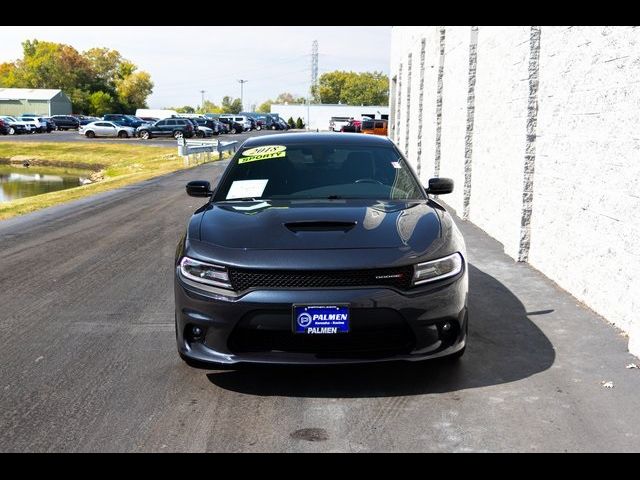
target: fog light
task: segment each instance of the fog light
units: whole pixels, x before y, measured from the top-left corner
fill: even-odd
[[[443,324],[442,329],[445,332],[449,331],[451,328],[451,324],[448,322],[447,322]]]
[[[201,328],[197,326],[193,326],[192,329],[192,335],[194,339],[199,337],[201,336],[203,332]]]

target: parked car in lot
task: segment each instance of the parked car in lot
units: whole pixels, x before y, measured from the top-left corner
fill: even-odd
[[[283,119],[282,118],[278,118],[276,122],[276,129],[278,130],[282,130],[287,131],[290,127],[287,122]]]
[[[353,118],[349,117],[331,117],[329,124],[329,130],[338,132],[341,131],[342,127],[343,127],[349,124],[349,122],[353,120]]]
[[[98,117],[88,116],[78,116],[76,117],[79,121],[80,126],[84,125],[88,125],[90,123],[102,120],[102,119]]]
[[[248,117],[243,115],[224,114],[219,117],[220,121],[223,121],[223,119],[231,120],[233,122],[240,125],[242,129],[240,131],[236,132],[231,131],[231,133],[241,133],[244,131],[249,131],[252,129],[252,125]],[[233,126],[229,129],[233,130]],[[236,129],[237,131],[237,126]]]
[[[379,135],[383,136],[387,136],[388,132],[388,121],[384,119],[375,119],[373,120],[363,120],[362,125],[362,133],[367,134]]]
[[[80,123],[78,119],[72,116],[68,115],[55,115],[51,116],[54,121],[58,130],[62,130],[79,129]]]
[[[16,118],[18,119],[18,120],[26,123],[30,126],[31,130],[31,133],[41,133],[43,130],[43,126],[40,122],[36,117],[26,116],[21,116]]]
[[[135,129],[131,127],[121,125],[114,122],[102,121],[99,121],[80,126],[78,132],[83,135],[89,138],[100,137],[110,137],[127,138],[135,136]]]
[[[275,130],[277,128],[274,126],[275,122],[275,118],[270,115],[260,115],[256,117],[257,119],[257,125],[256,130],[268,129],[272,130],[271,129]]]
[[[357,120],[351,120],[348,124],[341,127],[340,131],[343,132],[359,133],[361,132],[361,128],[362,122]]]
[[[8,134],[10,135],[28,133],[32,132],[31,126],[28,122],[21,121],[14,117],[10,116],[0,116],[0,118],[7,124]]]
[[[227,125],[228,129],[228,133],[234,134],[241,133],[245,131],[245,126],[242,124],[233,120],[233,117],[228,117],[220,116],[219,121]]]
[[[179,355],[190,365],[211,368],[242,363],[338,364],[396,360],[416,361],[445,356],[452,361],[464,355],[468,329],[468,269],[465,242],[449,212],[432,196],[451,193],[453,180],[433,177],[425,190],[402,152],[387,138],[360,134],[300,133],[249,138],[232,158],[215,189],[207,180],[188,182],[186,192],[207,202],[194,213],[177,248],[174,262],[176,338]]]
[[[213,135],[217,135],[221,133],[220,122],[214,119],[210,118],[202,117],[194,118],[200,128],[205,127],[211,129]]]
[[[195,131],[193,124],[188,119],[182,118],[168,118],[159,121],[153,124],[147,124],[143,125],[136,130],[136,134],[141,138],[146,140],[155,137],[172,136],[175,138],[179,138],[183,137],[190,138],[194,135]]]
[[[139,118],[132,115],[120,114],[105,114],[102,119],[106,121],[116,122],[121,125],[134,128],[134,130],[146,123],[145,121]]]
[[[154,123],[161,119],[158,118],[152,117],[137,117],[148,123]]]

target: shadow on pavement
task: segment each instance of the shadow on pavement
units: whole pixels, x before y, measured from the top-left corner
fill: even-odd
[[[532,322],[520,301],[500,282],[470,264],[470,283],[469,309],[470,313],[469,341],[466,353],[458,364],[439,360],[418,363],[402,362],[362,365],[294,367],[273,366],[245,369],[218,371],[208,374],[208,379],[218,387],[241,393],[268,396],[347,398],[395,396],[450,392],[517,381],[548,369],[553,364],[555,357],[553,346],[539,328]],[[542,310],[530,314],[541,315],[550,311]]]

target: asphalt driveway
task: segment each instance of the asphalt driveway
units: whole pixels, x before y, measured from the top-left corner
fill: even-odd
[[[263,368],[247,370],[204,371],[187,368],[176,354],[173,319],[172,263],[175,247],[190,214],[202,203],[184,194],[184,182],[195,179],[214,179],[222,172],[223,163],[202,166],[0,223],[0,451],[339,451],[640,451],[640,370],[624,368],[636,360],[626,352],[626,338],[535,270],[504,255],[499,244],[471,224],[459,221],[468,243],[470,266],[470,342],[464,359],[456,366],[439,362],[338,367]],[[602,381],[612,381],[614,388],[604,388]]]

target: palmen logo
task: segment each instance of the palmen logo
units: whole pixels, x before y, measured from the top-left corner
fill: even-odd
[[[306,327],[310,325],[312,321],[312,319],[311,315],[305,312],[302,313],[297,316],[297,322],[302,328]]]

